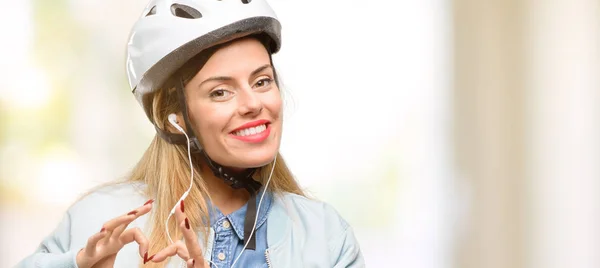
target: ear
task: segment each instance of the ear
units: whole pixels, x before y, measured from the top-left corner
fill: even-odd
[[[181,132],[174,127],[168,119],[168,115],[166,119],[165,126],[166,130],[174,134],[182,134]],[[183,117],[181,112],[177,113],[175,113],[176,117],[176,119],[175,121],[183,130],[187,132],[187,130],[184,122]]]

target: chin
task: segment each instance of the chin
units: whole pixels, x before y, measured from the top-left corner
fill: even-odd
[[[268,157],[243,159],[244,160],[241,164],[247,168],[256,168],[264,166],[270,164],[274,159],[276,155],[277,154],[273,154]]]
[[[277,154],[277,151],[271,151],[267,152],[263,151],[255,151],[253,152],[248,152],[240,154],[236,157],[236,163],[232,163],[232,167],[247,168],[256,168],[261,167],[267,165],[273,161]]]

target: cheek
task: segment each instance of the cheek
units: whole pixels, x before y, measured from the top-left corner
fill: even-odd
[[[283,112],[282,107],[283,103],[281,95],[279,90],[276,90],[266,98],[264,102],[265,107],[270,111],[275,118],[279,118]]]
[[[222,124],[225,120],[223,117],[222,109],[220,110],[210,105],[196,105],[194,106],[190,106],[190,117],[194,130],[203,146],[206,144],[213,144],[209,141],[213,141],[217,136],[221,134]]]

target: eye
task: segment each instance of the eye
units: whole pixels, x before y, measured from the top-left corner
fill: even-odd
[[[214,90],[209,94],[210,98],[221,100],[228,98],[232,93],[230,91],[223,89],[217,89],[215,90]]]
[[[270,85],[273,81],[271,78],[263,78],[256,82],[255,87],[255,88],[258,87],[260,88],[265,87]]]

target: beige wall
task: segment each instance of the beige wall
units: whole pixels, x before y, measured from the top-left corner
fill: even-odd
[[[600,169],[600,63],[600,10],[598,1],[539,1],[495,0],[491,1],[455,0],[453,5],[454,29],[455,152],[458,178],[470,186],[470,204],[465,220],[466,224],[457,241],[454,267],[466,268],[575,267],[598,267],[600,263]]]
[[[509,0],[487,1],[465,0],[457,0],[454,7],[455,45],[455,79],[454,83],[455,97],[455,135],[458,178],[465,179],[467,184],[472,185],[470,212],[465,220],[467,232],[458,241],[456,268],[482,267],[491,268],[522,267],[523,237],[522,215],[523,191],[519,183],[524,180],[523,161],[524,152],[522,145],[524,135],[523,120],[523,56],[522,36],[523,7],[521,1]]]

